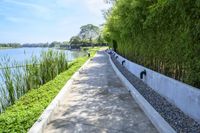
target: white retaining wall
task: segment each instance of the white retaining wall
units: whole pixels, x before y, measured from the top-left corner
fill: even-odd
[[[117,68],[114,64],[109,55],[109,60],[112,66],[117,75],[127,88],[130,92],[135,101],[137,102],[140,107],[144,112],[146,115],[151,121],[156,128],[160,133],[176,133],[176,132],[165,120],[148,102],[137,90],[126,78]]]
[[[125,61],[124,66],[132,73],[138,77],[139,79],[140,77],[140,72],[144,70],[146,70],[146,74],[148,75],[144,76],[144,77],[143,81],[154,90],[164,97],[171,103],[175,105],[179,108],[186,114],[197,121],[200,122],[200,89],[195,88],[186,84],[168,77],[157,72],[151,70],[142,66],[132,62],[115,53],[115,56],[118,56],[117,60],[121,63],[124,59]]]

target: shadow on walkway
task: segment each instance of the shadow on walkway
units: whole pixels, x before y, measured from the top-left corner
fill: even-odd
[[[127,90],[117,76],[113,70],[110,64],[107,56],[102,52],[98,52],[94,59],[80,72],[80,76],[74,81],[71,90],[66,95],[61,104],[57,109],[52,119],[46,127],[45,132],[59,132],[74,133],[78,132],[83,133],[100,133],[104,132],[113,133],[142,133],[146,132],[151,133],[157,132],[157,131],[150,121],[132,98]]]

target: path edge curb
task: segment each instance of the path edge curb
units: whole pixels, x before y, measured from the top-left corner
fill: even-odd
[[[164,119],[150,104],[137,90],[124,76],[118,69],[115,65],[111,59],[110,55],[109,54],[105,52],[108,57],[112,67],[115,72],[120,79],[130,92],[132,96],[136,101],[141,108],[153,124],[160,133],[176,133],[176,132]]]
[[[59,92],[57,95],[47,107],[42,113],[38,119],[29,130],[28,133],[43,133],[45,128],[49,122],[50,122],[55,110],[56,110],[56,109],[60,104],[64,96],[71,88],[71,86],[75,78],[79,76],[79,72],[84,68],[86,67],[89,62],[90,62],[91,58],[89,58],[78,70],[74,73],[64,86]],[[96,53],[93,58],[95,57],[98,51]]]

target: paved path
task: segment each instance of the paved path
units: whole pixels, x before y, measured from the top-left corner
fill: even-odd
[[[94,59],[80,72],[80,76],[74,81],[71,89],[59,107],[56,111],[52,120],[47,126],[45,130],[46,133],[110,133],[156,133],[157,131],[150,121],[132,98],[127,90],[117,76],[112,68],[108,58],[103,52],[98,52]]]

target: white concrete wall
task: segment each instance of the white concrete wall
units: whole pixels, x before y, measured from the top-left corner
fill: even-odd
[[[114,56],[118,56],[117,60],[121,63],[124,59],[126,62],[124,65],[128,70],[139,78],[140,78],[140,72],[144,70],[146,70],[147,74],[146,77],[144,77],[143,81],[153,89],[168,100],[170,102],[175,105],[180,109],[186,114],[190,116],[192,118],[200,122],[200,89],[195,88],[186,84],[168,77],[162,74],[156,72],[137,64],[130,61],[117,54]]]

